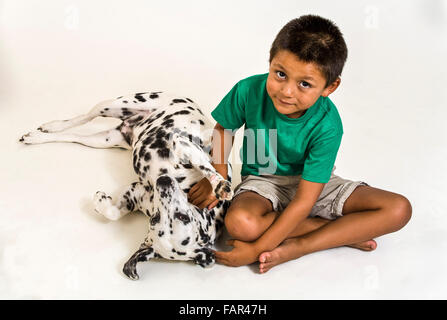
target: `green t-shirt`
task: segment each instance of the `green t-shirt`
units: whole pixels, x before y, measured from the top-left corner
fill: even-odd
[[[329,181],[343,134],[342,122],[336,107],[328,97],[319,97],[315,104],[308,109],[301,117],[293,119],[277,111],[266,89],[266,81],[269,74],[262,74],[249,77],[238,82],[211,113],[214,119],[226,129],[237,130],[245,124],[243,147],[240,151],[242,166],[241,176],[254,175],[273,174],[286,176],[301,175],[303,179],[314,182],[325,183]]]

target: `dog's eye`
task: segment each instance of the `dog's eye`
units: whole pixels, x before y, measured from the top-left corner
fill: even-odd
[[[177,211],[177,212],[174,213],[174,218],[176,218],[183,222],[187,223],[190,222],[190,219],[188,215],[184,214],[181,213]]]

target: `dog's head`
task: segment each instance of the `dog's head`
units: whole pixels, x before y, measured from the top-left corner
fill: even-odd
[[[173,258],[177,260],[187,260],[191,258],[190,255],[196,249],[208,245],[211,239],[208,234],[208,228],[214,227],[214,221],[212,221],[212,215],[207,218],[204,214],[209,214],[206,210],[202,210],[189,203],[186,194],[181,190],[177,180],[167,174],[163,174],[155,181],[153,205],[156,210],[150,220],[151,229],[153,233],[151,238],[153,242],[152,244],[158,254],[165,258]]]

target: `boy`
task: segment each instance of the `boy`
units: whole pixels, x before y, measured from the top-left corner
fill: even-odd
[[[259,261],[259,271],[263,274],[274,266],[316,251],[347,245],[366,251],[374,250],[377,245],[374,238],[400,229],[410,220],[412,209],[411,204],[404,196],[372,187],[364,182],[347,180],[333,174],[336,157],[343,133],[342,123],[336,108],[328,97],[340,84],[340,76],[347,57],[347,48],[341,32],[331,21],[314,15],[307,15],[291,21],[281,29],[271,47],[269,73],[250,77],[237,83],[211,114],[217,122],[213,139],[213,165],[223,177],[227,177],[227,161],[234,139],[230,130],[236,130],[245,124],[246,131],[251,130],[244,138],[243,152],[242,181],[235,189],[234,197],[226,215],[225,224],[229,233],[234,239],[227,242],[235,248],[228,252],[216,252],[216,261],[229,266],[240,266]],[[206,206],[210,209],[218,203],[206,178],[192,187],[188,195],[190,202],[202,208]],[[265,160],[265,153],[268,159],[268,166]]]

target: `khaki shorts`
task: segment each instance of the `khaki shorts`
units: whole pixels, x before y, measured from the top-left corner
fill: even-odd
[[[242,180],[240,184],[235,187],[234,197],[244,192],[249,191],[255,192],[271,201],[274,211],[280,212],[284,210],[295,195],[299,182],[301,179],[301,175],[295,176],[263,175],[261,176],[250,175],[246,176],[242,176]],[[342,216],[342,212],[345,200],[351,195],[355,188],[361,185],[369,185],[361,181],[353,181],[342,178],[334,174],[335,166],[331,175],[330,181],[326,183],[320,195],[309,216],[312,217],[318,216],[325,219],[333,220]]]

